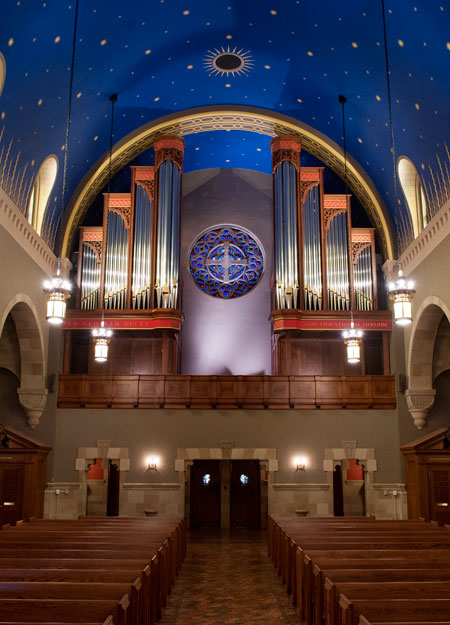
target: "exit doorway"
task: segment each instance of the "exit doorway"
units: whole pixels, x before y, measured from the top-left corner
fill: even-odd
[[[261,518],[266,515],[266,511],[261,509],[261,472],[259,460],[194,460],[190,470],[189,494],[190,522],[190,527],[194,529],[203,528],[228,528],[259,529],[261,525]]]

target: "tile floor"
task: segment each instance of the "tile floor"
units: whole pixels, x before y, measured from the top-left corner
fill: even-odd
[[[162,625],[298,625],[299,621],[291,602],[267,555],[267,545],[265,532],[247,530],[219,531],[199,530],[190,532],[187,555],[173,589],[161,621]]]

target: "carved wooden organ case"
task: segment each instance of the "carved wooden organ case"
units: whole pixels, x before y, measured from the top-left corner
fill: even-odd
[[[385,311],[378,311],[374,228],[351,228],[351,196],[343,194],[325,194],[323,180],[324,167],[300,167],[301,142],[297,136],[281,135],[271,141],[274,200],[274,245],[275,249],[272,312],[275,354],[272,368],[278,373],[297,374],[306,372],[302,366],[292,362],[305,357],[298,354],[286,358],[286,352],[295,348],[281,345],[279,339],[290,341],[293,337],[299,338],[303,330],[320,332],[329,331],[327,339],[331,338],[331,332],[344,329],[350,325],[350,307],[355,315],[355,325],[369,329],[391,329]]]
[[[103,226],[80,227],[78,275],[77,280],[77,311],[71,311],[73,319],[64,326],[78,329],[80,325],[73,317],[88,319],[98,319],[100,311],[104,313],[107,326],[120,329],[145,329],[169,332],[174,340],[181,327],[180,250],[180,226],[181,186],[184,146],[184,139],[174,135],[161,135],[154,140],[155,166],[131,166],[131,193],[104,193]],[[172,366],[170,372],[176,372]]]

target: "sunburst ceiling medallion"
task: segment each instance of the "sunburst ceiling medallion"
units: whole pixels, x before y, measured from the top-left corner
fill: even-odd
[[[229,46],[225,49],[223,46],[219,49],[209,50],[204,62],[205,68],[209,75],[222,76],[247,75],[253,68],[253,60],[249,51],[235,47],[232,50]]]

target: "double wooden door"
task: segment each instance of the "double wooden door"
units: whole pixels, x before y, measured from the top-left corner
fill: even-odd
[[[221,528],[222,506],[229,506],[230,511],[229,526],[233,528],[239,528],[256,529],[260,527],[261,506],[260,501],[260,474],[259,461],[243,461],[234,460],[227,463],[226,467],[221,465],[221,460],[195,460],[191,468],[190,493],[190,528]],[[227,476],[226,471],[231,471]],[[220,479],[223,474],[224,480]]]
[[[230,515],[230,527],[235,528],[256,529],[260,528],[261,507],[260,502],[260,470],[259,461],[247,460],[236,460],[231,462]]]
[[[191,468],[190,493],[190,525],[192,529],[205,528],[220,528],[221,514],[221,486],[220,461],[216,460],[195,460]]]

